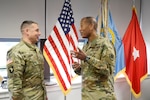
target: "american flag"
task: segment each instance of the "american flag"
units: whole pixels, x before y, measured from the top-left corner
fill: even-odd
[[[62,90],[65,95],[68,93],[71,88],[71,79],[77,76],[74,71],[71,65],[74,61],[78,61],[76,59],[71,57],[70,51],[73,50],[77,50],[78,40],[78,36],[74,23],[73,12],[71,6],[71,1],[69,0],[65,0],[62,10],[55,25],[54,25],[53,29],[51,33],[47,39],[44,45],[43,52],[45,58],[49,65],[53,71],[54,75],[56,78],[58,82],[58,83]]]

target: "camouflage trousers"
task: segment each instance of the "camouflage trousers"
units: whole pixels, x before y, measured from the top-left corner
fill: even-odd
[[[37,91],[29,91],[25,93],[23,94],[25,95],[21,95],[17,98],[20,98],[16,100],[46,100],[46,98],[45,91],[42,89],[37,89]],[[10,100],[12,100],[12,95],[10,92]]]
[[[109,93],[106,94],[105,92],[97,91],[88,92],[90,91],[85,91],[83,92],[82,93],[82,100],[117,100],[115,95],[112,93],[111,94]]]

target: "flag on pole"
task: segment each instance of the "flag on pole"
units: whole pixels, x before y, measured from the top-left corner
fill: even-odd
[[[71,6],[71,1],[69,0],[65,0],[62,10],[55,25],[54,26],[52,31],[45,43],[44,46],[43,50],[43,54],[50,67],[52,68],[54,75],[56,78],[59,85],[61,89],[65,96],[70,91],[71,87],[71,79],[75,77],[76,75],[71,65],[72,65],[72,61],[73,62],[77,59],[71,58],[70,51],[71,50],[77,50],[78,40],[78,36],[74,23],[73,12]]]
[[[115,76],[114,79],[116,80],[119,75],[124,72],[125,68],[124,52],[124,47],[121,39],[117,30],[115,26],[115,24],[111,15],[111,13],[109,9],[108,12],[107,11],[107,7],[101,9],[105,11],[102,11],[100,12],[103,12],[101,16],[100,15],[97,17],[98,23],[98,33],[99,31],[101,36],[105,36],[110,39],[113,43],[115,47],[116,51],[116,58],[115,73],[114,71]],[[109,14],[103,15],[104,12],[107,13]],[[107,20],[105,19],[105,20],[103,20],[104,19],[102,18],[107,18]],[[106,20],[107,21],[105,22],[105,23],[103,22]],[[109,24],[107,25],[103,25],[106,24]],[[102,15],[103,17],[101,18]],[[104,31],[105,28],[105,33]],[[108,26],[108,28],[106,27]],[[106,17],[107,16],[109,17]]]
[[[116,58],[115,73],[115,81],[117,77],[118,76],[123,72],[125,67],[124,52],[124,47],[121,39],[116,28],[112,18],[110,10],[109,9],[108,20],[108,28],[109,26],[108,30],[108,34],[107,34],[109,39],[112,41],[115,47],[116,51]]]
[[[142,34],[138,21],[136,13],[136,11],[135,7],[133,7],[132,12],[132,18],[125,33],[123,38],[124,48],[125,55],[126,69],[125,71],[127,80],[131,88],[131,92],[132,92],[134,96],[138,98],[141,94],[141,81],[145,79],[147,75],[147,60],[146,47]]]

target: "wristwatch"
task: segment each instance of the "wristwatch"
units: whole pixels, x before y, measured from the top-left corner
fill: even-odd
[[[89,56],[86,56],[85,60],[86,62],[91,58]]]

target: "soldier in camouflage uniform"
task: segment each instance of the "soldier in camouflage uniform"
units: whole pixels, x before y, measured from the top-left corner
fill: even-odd
[[[10,49],[7,53],[7,64],[8,82],[8,89],[11,95],[11,99],[14,100],[48,100],[47,97],[45,85],[44,80],[44,60],[41,52],[35,44],[36,44],[38,40],[41,33],[40,34],[39,28],[37,23],[32,21],[24,21],[21,26],[22,38],[20,42],[15,46]]]
[[[80,27],[81,36],[84,38],[87,38],[88,40],[87,44],[85,44],[81,51],[79,48],[79,51],[71,51],[72,56],[76,58],[81,59],[81,64],[75,63],[74,64],[75,72],[79,74],[82,74],[82,100],[116,100],[115,94],[114,91],[114,71],[116,54],[115,53],[115,49],[112,43],[109,39],[101,37],[96,33],[97,28],[97,24],[95,19],[92,17],[86,17],[81,20]]]

